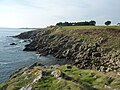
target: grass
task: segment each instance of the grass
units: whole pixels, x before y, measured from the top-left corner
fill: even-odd
[[[120,78],[119,78],[117,79],[116,79],[111,83],[112,87],[117,88],[118,88],[118,90],[120,89]]]
[[[60,28],[71,30],[69,29],[100,29],[109,28],[120,29],[120,26],[64,26]]]
[[[34,83],[33,88],[37,90],[73,90],[73,88],[76,90],[81,90],[81,86],[71,81],[68,81],[63,79],[59,79],[59,80],[56,78],[50,76],[46,76],[44,77],[36,83]]]
[[[75,83],[71,81],[67,81],[63,79],[58,80],[60,81],[54,82],[54,85],[56,85],[52,88],[57,88],[54,90],[74,90],[72,89],[77,90],[81,90],[81,86],[76,84],[77,83]]]
[[[92,45],[99,41],[102,41],[101,46],[103,48],[111,48],[116,50],[120,49],[120,26],[63,26],[61,27],[57,27],[57,29],[52,28],[49,30],[53,30],[50,35],[60,35],[60,34],[73,38],[77,41],[83,41],[82,44],[86,44],[87,45],[91,44]]]
[[[32,75],[25,74],[27,75],[22,75],[26,70],[23,72],[22,70],[18,72],[13,75],[14,76],[16,77],[13,77],[4,83],[0,85],[0,89],[1,90],[1,88],[5,86],[5,85],[9,85],[8,86],[5,90],[18,90],[22,87],[26,85],[28,85],[26,84],[32,82],[35,77],[35,75],[30,74]],[[26,76],[28,79],[25,79]]]
[[[91,86],[98,89],[99,90],[104,90],[105,85],[107,85],[113,87],[114,87],[114,84],[113,84],[114,82],[116,86],[115,87],[119,87],[120,83],[119,84],[120,76],[119,78],[117,77],[118,78],[110,77],[100,72],[95,71],[91,70],[79,70],[78,68],[74,67],[70,70],[67,69],[67,66],[63,66],[59,68],[65,73],[65,74],[70,76],[74,78],[73,79],[78,81],[79,83],[83,83]]]
[[[54,81],[57,79],[51,76],[46,76],[44,77],[40,80],[37,82],[33,84],[33,88],[39,90],[52,90],[51,86],[52,88],[52,85],[51,85],[53,82]]]
[[[33,90],[74,90],[72,89],[77,90],[94,90],[94,88],[98,90],[110,90],[107,88],[105,88],[105,84],[106,85],[112,88],[110,89],[112,90],[114,89],[119,90],[120,88],[120,77],[116,76],[117,77],[112,76],[112,73],[111,75],[107,75],[101,72],[90,70],[81,70],[74,66],[70,69],[70,67],[68,70],[67,66],[69,65],[64,65],[57,68],[62,71],[65,75],[71,77],[71,79],[67,78],[64,76],[60,79],[59,79],[55,77],[50,74],[52,71],[52,69],[48,68],[47,68],[43,70],[49,74],[43,76],[40,80],[32,84],[31,83]],[[26,80],[24,76],[21,72],[21,76],[19,72],[18,71],[19,75],[14,78],[12,78],[6,82],[2,84],[0,84],[0,89],[5,86],[8,85],[6,89],[4,90],[17,90],[25,86],[26,86],[32,82],[36,76],[33,74],[27,75],[29,74],[24,75],[26,76],[29,78],[27,79]],[[32,73],[32,69],[28,69],[27,71],[26,69],[26,72],[31,70]]]

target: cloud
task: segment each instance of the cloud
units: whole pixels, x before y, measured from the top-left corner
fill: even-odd
[[[0,26],[13,27],[43,27],[51,24],[55,24],[56,22],[63,21],[74,21],[93,20],[97,20],[98,24],[104,24],[102,23],[106,20],[111,20],[115,23],[119,22],[119,18],[120,14],[119,9],[119,5],[120,1],[118,0],[97,0],[0,0]]]

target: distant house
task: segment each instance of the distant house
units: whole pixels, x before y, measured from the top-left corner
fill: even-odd
[[[120,23],[116,24],[119,26],[120,26]]]

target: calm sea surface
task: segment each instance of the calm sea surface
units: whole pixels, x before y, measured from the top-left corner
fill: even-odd
[[[30,29],[20,29],[4,28],[0,28],[0,83],[1,83],[7,80],[11,74],[15,72],[18,69],[29,65],[33,63],[38,61],[39,62],[42,64],[47,65],[62,64],[66,62],[63,59],[61,63],[61,60],[56,59],[51,56],[43,57],[44,56],[39,57],[39,56],[34,53],[36,52],[28,52],[22,51],[24,47],[27,43],[22,40],[16,38],[8,37],[6,36],[12,36],[20,34],[22,32],[28,31]],[[16,43],[18,45],[9,45],[12,43]]]

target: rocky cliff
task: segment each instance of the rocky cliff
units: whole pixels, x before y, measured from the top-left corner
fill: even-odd
[[[48,27],[43,29],[22,33],[19,35],[14,37],[16,37],[22,39],[30,39],[33,41],[29,43],[31,44],[26,45],[24,51],[35,51],[40,54],[45,56],[48,55],[52,55],[57,58],[59,58],[66,59],[68,63],[67,65],[59,66],[60,65],[48,66],[43,66],[40,64],[36,63],[28,67],[20,69],[12,75],[11,76],[9,80],[1,84],[0,85],[0,90],[120,90],[120,27],[115,27],[111,26],[107,27],[97,26],[87,26],[83,27],[79,26],[75,26],[69,27],[71,26],[60,27],[54,26],[56,27]]]
[[[80,68],[83,69],[93,69],[106,72],[112,71],[116,72],[120,72],[120,28],[118,27],[102,27],[98,26],[88,27],[79,27],[71,26],[73,27],[67,26],[69,27],[48,27],[38,31],[34,32],[29,32],[18,35],[18,37],[23,39],[27,38],[32,38],[32,42],[30,44],[26,45],[24,51],[35,51],[40,54],[43,55],[52,55],[57,58],[63,58],[67,60],[70,64],[75,65]]]

